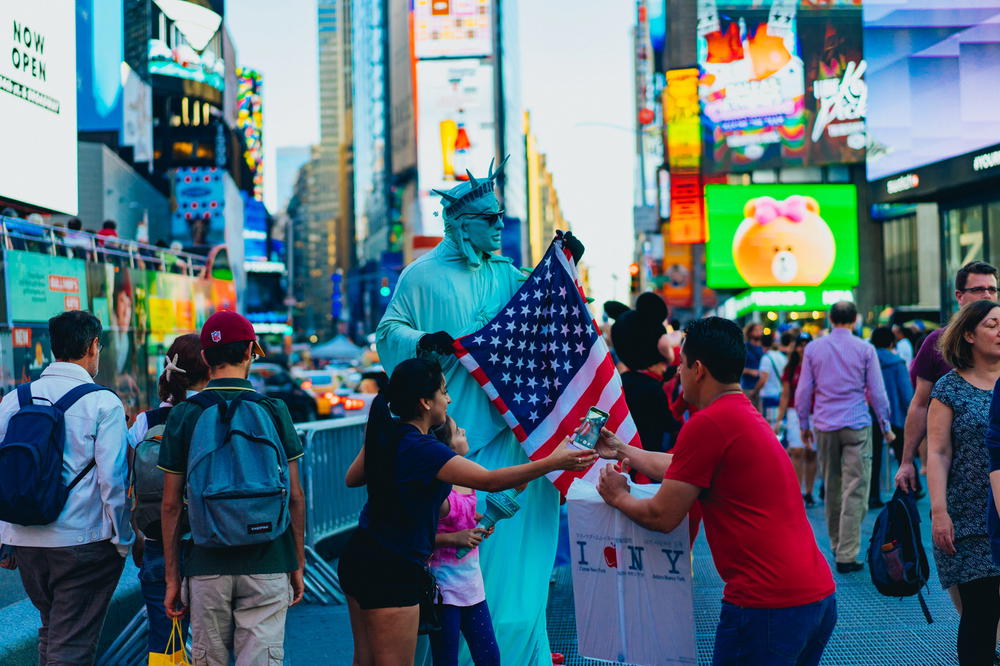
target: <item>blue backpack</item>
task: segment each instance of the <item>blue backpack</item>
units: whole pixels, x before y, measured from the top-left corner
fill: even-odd
[[[934,622],[921,590],[927,585],[930,571],[927,556],[921,540],[919,525],[920,521],[914,494],[897,489],[893,496],[876,519],[868,551],[868,561],[871,578],[878,591],[885,596],[902,597],[917,595],[924,615],[928,623]]]
[[[17,387],[19,410],[11,416],[4,439],[0,446],[0,520],[24,526],[46,525],[55,521],[63,510],[69,493],[97,464],[92,459],[67,486],[62,480],[65,443],[65,412],[82,397],[92,392],[112,389],[92,383],[82,384],[70,390],[54,404],[35,404],[31,395],[30,382]]]
[[[249,390],[227,403],[215,390],[209,389],[187,399],[203,408],[193,431],[189,448],[186,480],[189,518],[193,541],[198,546],[219,548],[262,544],[275,540],[287,530],[290,520],[288,506],[289,485],[287,457],[271,415],[261,403],[265,396]]]

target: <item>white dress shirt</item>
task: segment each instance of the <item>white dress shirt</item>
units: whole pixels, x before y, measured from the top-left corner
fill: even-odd
[[[66,504],[55,522],[42,526],[21,526],[0,521],[0,542],[17,546],[52,547],[74,546],[110,539],[124,558],[134,537],[130,522],[130,511],[127,497],[128,475],[126,454],[128,443],[124,408],[119,398],[110,391],[98,391],[83,396],[65,412],[66,437],[62,480],[68,485],[93,459],[97,463],[70,492]],[[71,389],[82,383],[92,383],[93,379],[81,365],[67,362],[54,362],[43,371],[40,379],[31,384],[32,397],[46,399],[54,403]],[[0,402],[0,441],[5,436],[10,417],[19,410],[17,391],[10,391]]]

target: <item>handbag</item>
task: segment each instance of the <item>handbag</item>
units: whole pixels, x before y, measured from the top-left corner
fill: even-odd
[[[164,653],[149,653],[148,658],[148,662],[149,666],[193,666],[186,649],[181,621],[179,618],[173,618],[173,623],[170,635]]]
[[[428,567],[423,568],[424,574],[419,605],[419,615],[418,634],[422,635],[440,631],[442,627],[441,622],[440,606],[443,602],[443,597],[435,577]]]

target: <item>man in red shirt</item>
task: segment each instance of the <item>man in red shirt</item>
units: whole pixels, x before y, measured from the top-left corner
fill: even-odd
[[[681,353],[680,377],[686,400],[698,410],[681,430],[672,454],[646,451],[626,445],[605,429],[596,450],[604,457],[623,461],[651,478],[664,478],[659,491],[652,499],[640,500],[630,496],[626,478],[609,467],[603,469],[598,488],[605,501],[645,528],[666,532],[676,528],[697,498],[701,503],[706,533],[716,567],[725,584],[723,604],[716,636],[713,664],[817,665],[836,623],[835,587],[830,568],[820,552],[807,519],[796,476],[789,459],[768,424],[741,391],[740,384],[746,353],[740,329],[731,321],[712,316],[689,324]]]

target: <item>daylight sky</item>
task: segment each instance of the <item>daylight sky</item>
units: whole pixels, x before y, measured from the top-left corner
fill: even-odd
[[[585,259],[591,270],[591,294],[600,302],[611,297],[625,300],[633,240],[631,215],[634,160],[631,47],[629,33],[634,5],[616,0],[505,0],[519,2],[523,105],[531,112],[533,130],[553,172],[563,212],[587,248]],[[225,18],[235,39],[239,64],[258,69],[264,78],[265,200],[270,210],[276,210],[275,148],[306,145],[318,141],[318,105],[315,0],[229,0]]]

